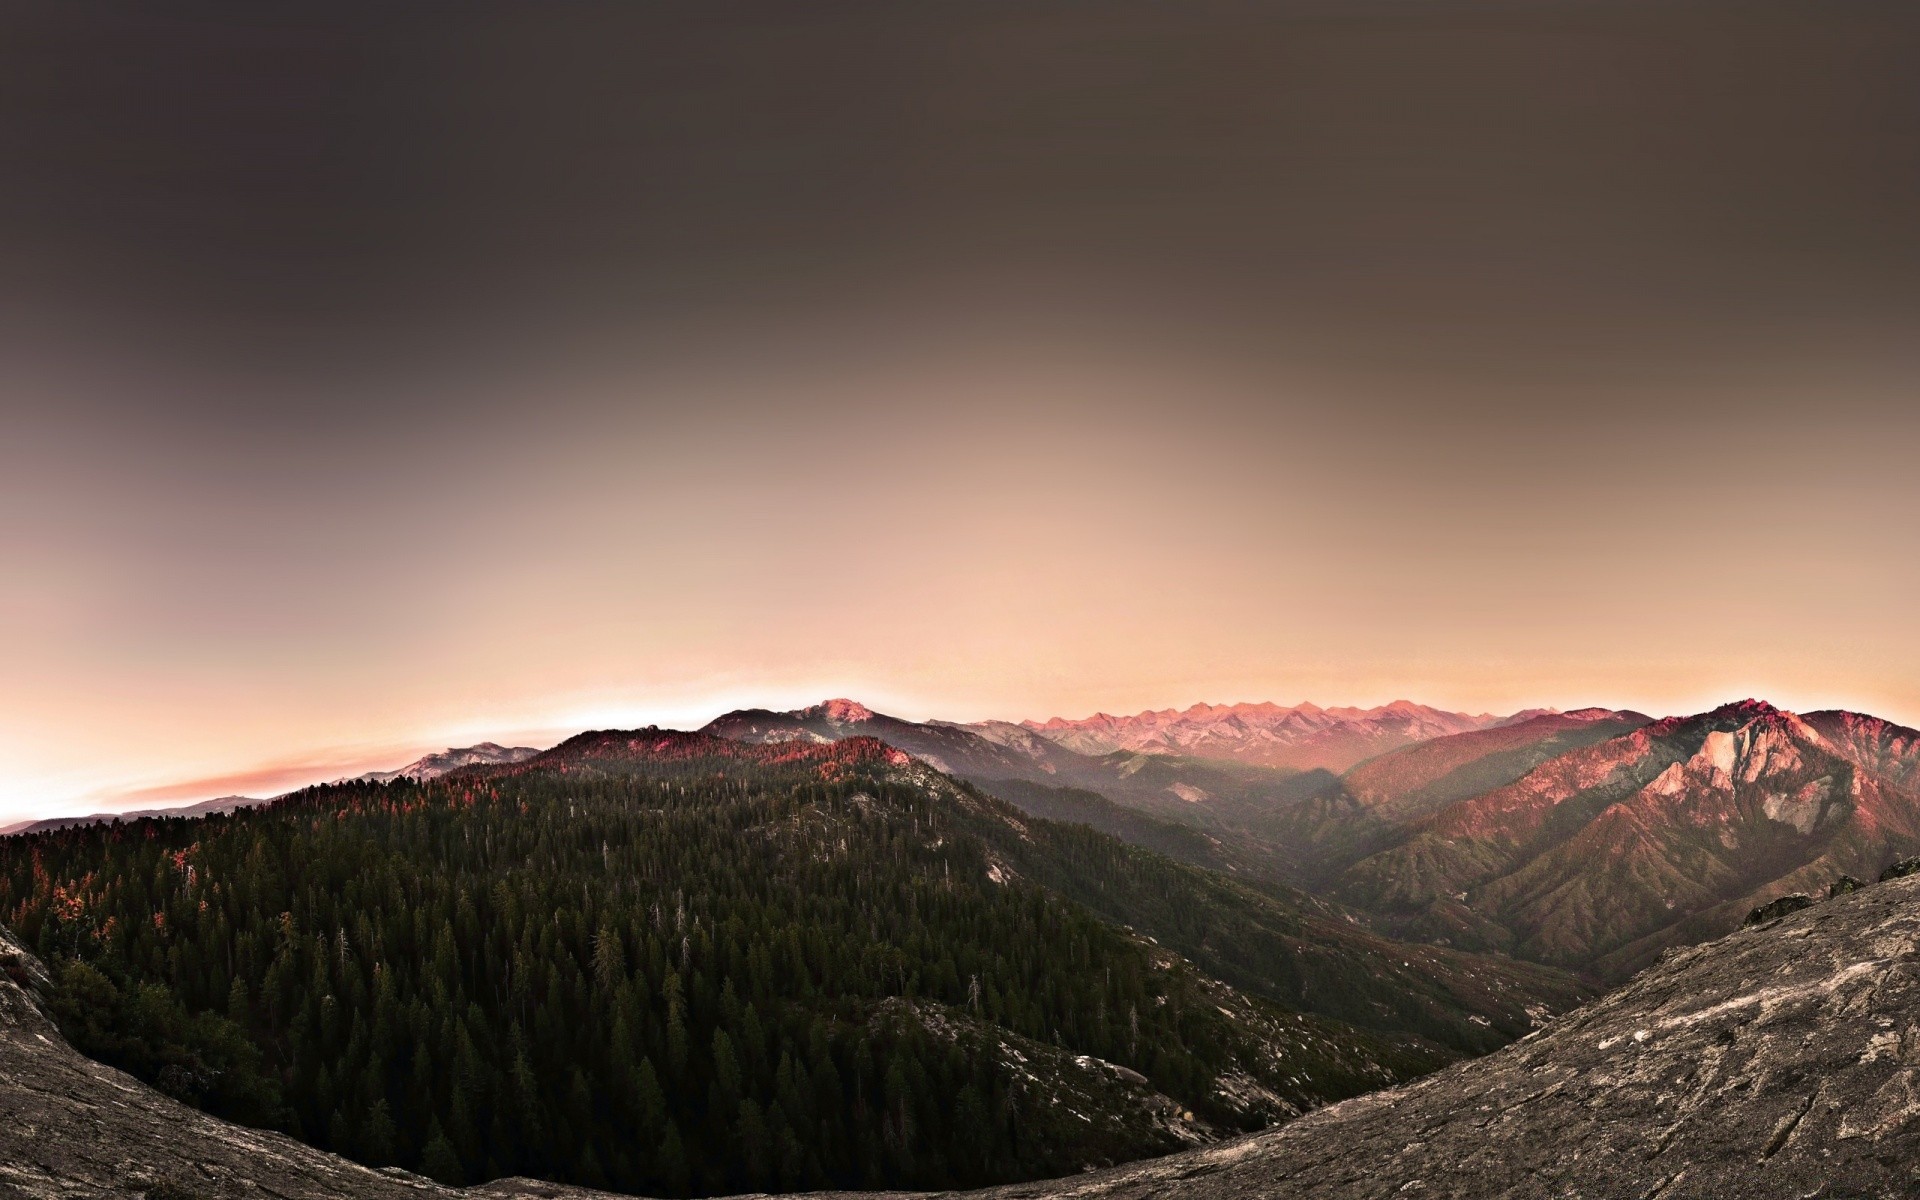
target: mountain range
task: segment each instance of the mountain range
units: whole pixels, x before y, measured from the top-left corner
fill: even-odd
[[[378,1165],[396,1164],[450,1183],[524,1173],[657,1194],[858,1185],[933,1187],[1050,1175],[1216,1140],[1500,1047],[1592,994],[1572,974],[1507,958],[1384,938],[1335,902],[1181,863],[1078,824],[1039,819],[872,736],[745,740],[652,729],[585,733],[525,760],[469,764],[428,780],[344,781],[208,820],[78,826],[0,842],[0,898],[22,943],[54,964],[49,1007],[82,1050],[201,1107]],[[797,721],[874,724],[876,716],[838,708]]]
[[[1501,952],[1618,981],[1667,949],[1724,933],[1759,902],[1869,870],[1889,856],[1920,850],[1920,733],[1871,716],[1835,710],[1798,715],[1745,699],[1701,714],[1654,719],[1637,712],[1594,708],[1474,718],[1402,703],[1368,711],[1224,705],[1078,722],[952,724],[906,722],[842,700],[784,714],[758,710],[724,715],[706,728],[716,735],[759,741],[875,736],[928,760],[1029,811],[1082,822],[1193,863],[1249,879],[1293,886],[1346,905],[1385,932],[1426,941]],[[1420,722],[1474,726],[1395,746],[1344,769],[1260,766],[1243,760],[1244,747],[1270,745],[1250,729],[1303,729],[1302,709],[1351,742],[1353,723],[1384,722],[1403,731]],[[1230,757],[1188,754],[1196,746]]]
[[[1412,918],[1405,928],[1507,950],[1543,962],[1579,963],[1611,978],[1625,977],[1665,950],[1726,931],[1754,906],[1783,893],[1825,889],[1836,877],[1867,875],[1888,858],[1920,847],[1920,789],[1915,788],[1915,734],[1882,721],[1840,711],[1796,715],[1750,699],[1692,717],[1665,719],[1554,758],[1505,785],[1438,809],[1403,826],[1400,843],[1347,867],[1332,892],[1354,903]]]
[[[129,822],[149,818],[192,818],[229,813],[238,809],[269,802],[263,799],[241,796],[225,796],[171,808],[147,809],[122,812],[104,812],[78,816],[26,820],[0,828],[0,837],[14,834],[42,832],[115,821]]]
[[[420,782],[434,779],[453,771],[470,766],[508,764],[527,760],[541,752],[535,747],[507,747],[488,741],[469,747],[448,749],[441,752],[430,754],[395,770],[371,772],[355,777],[362,782],[387,782],[404,779]]]
[[[12,967],[81,1050],[213,1113],[296,1134],[308,1144],[453,1183],[519,1174],[665,1195],[834,1187],[925,1189],[1038,1178],[1196,1147],[1281,1122],[1251,1179],[1370,1196],[1467,1169],[1552,1175],[1541,1127],[1493,1120],[1486,1155],[1468,1149],[1447,1114],[1481,1094],[1492,1111],[1563,1095],[1592,1111],[1591,1071],[1653,1088],[1698,1038],[1652,1034],[1650,1020],[1718,1028],[1723,1005],[1787,1013],[1792,964],[1744,933],[1718,967],[1688,948],[1874,877],[1885,862],[1920,850],[1920,733],[1858,712],[1791,713],[1754,699],[1669,718],[1602,708],[1471,716],[1401,702],[1367,710],[1237,704],[1076,722],[910,722],[843,698],[792,711],[737,710],[692,733],[653,729],[582,733],[545,752],[488,743],[263,802],[210,801],[203,822],[62,819],[0,844],[0,900],[25,948]],[[1702,1076],[1686,1085],[1688,1113],[1777,1107],[1777,1047],[1765,1039],[1725,1058],[1760,1084]],[[1836,1071],[1869,1139],[1905,1137],[1896,1083]],[[1656,1139],[1689,1155],[1647,1185],[1670,1200],[1737,1136],[1700,1140],[1682,1116]],[[1189,1188],[1236,1160],[1203,1149],[1195,1167],[1119,1167],[1102,1188]],[[1564,1127],[1633,1143],[1650,1118],[1629,1103],[1626,1125],[1563,1115]],[[1760,1158],[1799,1163],[1796,1139],[1807,1107],[1779,1117]],[[1572,1036],[1541,1025],[1636,972]],[[1602,1055],[1629,1025],[1658,1044],[1626,1067]],[[1385,1108],[1347,1099],[1492,1053],[1419,1083]],[[1453,1167],[1419,1157],[1406,1120],[1434,1132]],[[1373,1159],[1365,1174],[1340,1173],[1338,1143]],[[1824,952],[1844,957],[1863,932],[1849,924]],[[38,1161],[50,1179],[87,1156]],[[1834,960],[1834,979],[1850,985],[1864,968]],[[1867,911],[1845,895],[1825,911]]]
[[[40,832],[115,821],[130,822],[150,818],[190,818],[229,813],[237,809],[270,803],[271,799],[234,795],[166,808],[94,813],[83,816],[31,819],[0,827],[0,837],[21,833]],[[395,770],[371,772],[353,778],[361,781],[386,782],[401,779],[426,781],[468,766],[519,762],[540,752],[530,747],[504,747],[492,742],[484,742],[471,747],[455,748],[427,755]]]
[[[713,720],[702,732],[736,742],[826,744],[874,737],[1035,816],[1076,823],[1277,895],[1308,896],[1392,937],[1504,953],[1617,981],[1663,951],[1729,930],[1746,910],[1783,892],[1821,888],[1836,875],[1861,873],[1886,856],[1920,849],[1920,734],[1876,717],[1836,710],[1799,716],[1750,699],[1704,713],[1661,718],[1615,709],[1531,710],[1504,716],[1450,712],[1402,701],[1369,709],[1263,704],[1211,705],[1074,721],[908,721],[841,698],[798,710],[741,709]],[[487,743],[426,756],[402,768],[360,776],[362,782],[420,781],[531,760],[538,750]],[[22,823],[7,832],[47,830],[95,821],[224,812],[255,801],[232,796],[189,808]]]
[[[1267,703],[1220,705],[1197,704],[1183,710],[1168,709],[1115,717],[1102,712],[1080,720],[1057,719],[1021,722],[1022,726],[1058,744],[1084,754],[1099,755],[1121,750],[1223,759],[1268,767],[1341,771],[1374,756],[1419,742],[1523,720],[1545,710],[1532,710],[1506,717],[1445,711],[1403,700],[1368,709],[1349,707],[1322,708],[1309,702],[1290,707]]]

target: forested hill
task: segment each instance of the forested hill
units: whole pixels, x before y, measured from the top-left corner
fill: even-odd
[[[1278,902],[1083,829],[1028,818],[877,742],[751,746],[695,735],[647,731],[582,735],[526,763],[470,769],[433,782],[354,783],[313,789],[264,808],[194,821],[149,820],[0,840],[0,914],[55,970],[54,1010],[77,1046],[218,1114],[282,1130],[373,1164],[395,1163],[454,1183],[515,1173],[657,1195],[838,1186],[934,1187],[1028,1178],[1175,1148],[1416,1074],[1527,1005],[1572,999],[1562,978],[1460,956],[1419,964],[1455,972],[1399,1006],[1355,955],[1392,944],[1328,942]],[[1373,1030],[1274,1004],[1291,989],[1323,1008],[1347,1005]],[[1244,984],[1232,988],[1175,953],[1184,942]],[[1247,947],[1210,944],[1205,903]],[[1123,918],[1159,938],[1164,946],[1112,923]]]

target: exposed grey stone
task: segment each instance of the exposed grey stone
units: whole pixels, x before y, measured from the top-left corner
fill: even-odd
[[[1814,902],[1811,897],[1803,893],[1794,893],[1779,897],[1752,910],[1742,923],[1746,926],[1752,926],[1776,920],[1789,914],[1811,906]]]
[[[1894,879],[1920,874],[1920,856],[1901,858],[1887,867],[1878,878],[1882,883]]]

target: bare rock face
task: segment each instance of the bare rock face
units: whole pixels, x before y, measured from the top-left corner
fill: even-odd
[[[1780,897],[1753,909],[1746,918],[1743,924],[1748,927],[1776,920],[1797,911],[1812,906],[1814,902],[1811,897],[1803,893],[1796,893]]]
[[[1920,857],[1906,857],[1892,864],[1885,869],[1879,877],[1882,882],[1894,879],[1920,874]]]
[[[1398,932],[1592,972],[1604,980],[1623,981],[1668,950],[1728,933],[1755,908],[1788,893],[1823,891],[1841,873],[1867,879],[1891,858],[1920,848],[1920,778],[1911,744],[1920,734],[1875,722],[1836,725],[1747,699],[1689,717],[1672,717],[1551,759],[1512,783],[1450,805],[1404,828],[1405,838],[1349,866],[1334,885],[1335,896],[1392,920]],[[1823,734],[1820,725],[1857,736]]]
[[[974,1199],[1383,1200],[1422,1196],[1495,1200],[1802,1200],[1920,1196],[1920,875],[1871,885],[1689,950],[1673,953],[1616,991],[1493,1055],[1454,1066],[1412,1084],[1317,1110],[1275,1130],[1108,1171],[975,1193]],[[368,1200],[407,1196],[586,1199],[593,1193],[513,1179],[459,1193],[408,1175],[365,1169],[275,1135],[235,1128],[173,1102],[66,1047],[33,996],[43,978],[35,961],[0,935],[0,1193],[30,1197],[169,1196]]]

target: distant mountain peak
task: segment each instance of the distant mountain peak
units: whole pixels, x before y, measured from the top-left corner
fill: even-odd
[[[1261,766],[1342,771],[1363,760],[1418,741],[1485,728],[1516,719],[1441,710],[1403,698],[1373,708],[1323,707],[1307,702],[1287,707],[1273,702],[1192,705],[1185,709],[1148,710],[1127,717],[1101,713],[1079,720],[1059,718],[1022,722],[1024,727],[1081,754],[1095,755],[1124,751],[1231,760]]]
[[[1455,937],[1464,923],[1524,958],[1580,964],[1606,975],[1628,975],[1672,945],[1735,926],[1753,906],[1810,881],[1864,873],[1920,844],[1920,737],[1843,712],[1802,715],[1747,697],[1693,715],[1675,716],[1555,756],[1506,783],[1418,816],[1407,837],[1347,868],[1338,894],[1364,906],[1421,913],[1429,928]],[[1406,756],[1407,761],[1442,758],[1450,747],[1445,741]],[[1384,761],[1355,772],[1354,785],[1386,774]]]
[[[480,765],[500,765],[521,762],[538,755],[541,751],[532,747],[504,747],[490,740],[468,747],[452,748],[422,757],[398,769],[387,771],[371,772],[355,777],[356,781],[386,783],[404,778],[419,782],[427,782],[464,767]]]
[[[871,720],[876,716],[875,712],[860,702],[845,698],[834,698],[800,711],[801,715],[809,717],[822,717],[838,723],[857,723]]]
[[[210,815],[231,813],[237,809],[268,803],[267,799],[230,795],[166,808],[96,813],[83,816],[61,817],[22,821],[0,828],[0,837],[20,833],[34,833],[116,821],[129,822],[152,818],[197,818]]]

